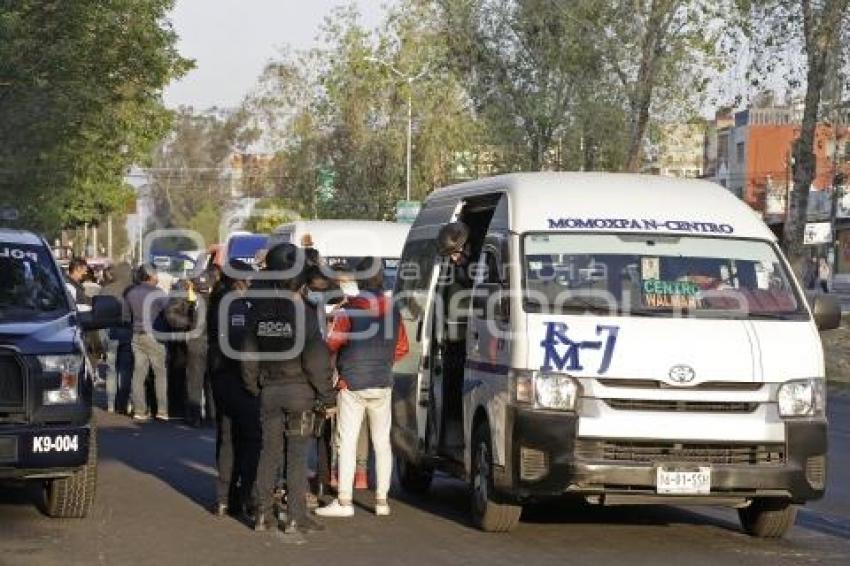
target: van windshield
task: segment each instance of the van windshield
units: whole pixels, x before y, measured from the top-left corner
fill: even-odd
[[[58,278],[49,249],[39,246],[15,243],[7,243],[0,241],[0,321],[23,320],[59,315],[67,311],[68,307],[65,285]]]
[[[569,312],[590,312],[620,316],[668,316],[675,314],[698,317],[749,319],[806,319],[807,315],[781,259],[772,245],[767,242],[726,238],[647,236],[636,235],[547,233],[526,235],[523,240],[524,255],[525,307],[528,312],[564,313]]]

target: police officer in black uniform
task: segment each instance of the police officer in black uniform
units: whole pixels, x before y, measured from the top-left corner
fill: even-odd
[[[252,303],[245,295],[254,271],[251,266],[238,260],[232,260],[228,273],[217,283],[211,294],[207,319],[207,328],[209,332],[209,368],[212,391],[216,409],[217,436],[216,449],[218,476],[214,513],[219,517],[244,508],[250,501],[255,478],[261,443],[261,434],[259,418],[259,399],[245,390],[241,377],[240,354],[244,340],[245,331]]]
[[[307,489],[308,448],[314,431],[317,405],[326,413],[334,410],[335,402],[329,352],[322,337],[315,310],[306,306],[302,292],[305,281],[303,250],[289,244],[279,244],[267,252],[265,273],[274,274],[274,278],[254,287],[263,289],[269,297],[252,296],[252,303],[243,350],[242,374],[246,390],[259,397],[262,429],[262,447],[255,486],[255,530],[265,530],[273,514],[273,489],[283,454],[283,437],[286,433],[287,516],[284,532],[293,533],[323,530],[323,526],[307,515],[306,499]]]

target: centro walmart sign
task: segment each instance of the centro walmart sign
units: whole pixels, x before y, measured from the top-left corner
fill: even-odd
[[[658,231],[711,234],[732,234],[734,230],[732,225],[707,222],[699,222],[674,220],[635,219],[619,218],[548,218],[549,229],[623,230]]]

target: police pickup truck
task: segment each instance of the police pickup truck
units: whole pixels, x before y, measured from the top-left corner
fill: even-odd
[[[96,297],[90,311],[78,311],[66,287],[60,269],[46,241],[33,233],[0,228],[0,482],[28,480],[41,482],[44,486],[44,510],[50,517],[84,517],[90,509],[95,494],[97,449],[96,434],[92,418],[92,369],[86,358],[83,336],[84,332],[116,325],[121,323],[121,304],[113,297]]]

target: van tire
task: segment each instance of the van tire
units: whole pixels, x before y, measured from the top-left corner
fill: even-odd
[[[433,470],[420,466],[415,465],[404,457],[398,456],[396,459],[396,472],[400,485],[406,492],[418,495],[423,495],[427,493],[430,488],[433,478]]]
[[[81,468],[68,477],[49,480],[45,486],[45,511],[48,516],[54,518],[85,518],[92,507],[96,491],[97,473],[97,437],[96,430],[92,428],[89,440],[89,451],[86,464]]]
[[[740,520],[742,528],[746,533],[754,537],[776,539],[784,537],[794,524],[796,519],[797,507],[785,499],[767,498],[758,498],[753,500],[749,506],[738,510]]]
[[[488,424],[481,424],[475,430],[472,437],[473,447],[471,475],[471,508],[473,523],[480,529],[486,532],[509,532],[516,528],[521,517],[522,507],[497,501],[493,482],[491,437]]]

